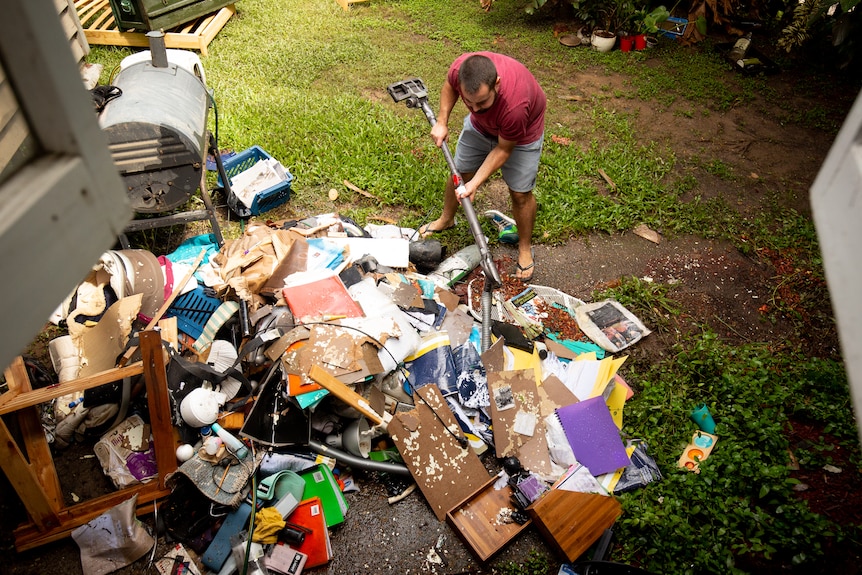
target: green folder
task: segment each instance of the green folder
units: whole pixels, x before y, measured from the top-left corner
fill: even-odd
[[[331,527],[343,523],[348,509],[348,504],[345,497],[330,468],[323,463],[298,473],[304,480],[306,485],[302,498],[319,497],[322,504],[327,527]]]

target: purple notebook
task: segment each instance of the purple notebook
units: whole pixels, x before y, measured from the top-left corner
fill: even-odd
[[[578,462],[586,466],[594,477],[628,466],[630,461],[617,427],[603,398],[600,396],[557,408],[556,413]]]

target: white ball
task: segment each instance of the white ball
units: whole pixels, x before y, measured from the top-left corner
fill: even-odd
[[[194,454],[194,448],[189,444],[183,444],[178,447],[176,451],[176,456],[179,462],[185,462],[192,458]]]

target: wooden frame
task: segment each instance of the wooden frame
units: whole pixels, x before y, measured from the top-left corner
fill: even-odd
[[[116,23],[108,0],[75,0],[75,6],[87,40],[91,45],[106,45],[149,48],[149,42],[145,32],[120,31]],[[165,32],[165,43],[167,48],[199,50],[202,56],[208,56],[208,45],[236,12],[235,4],[230,4],[213,13]]]
[[[167,384],[166,367],[167,358],[158,331],[144,331],[140,335],[141,362],[46,388],[33,390],[22,359],[18,357],[5,372],[9,390],[0,397],[0,415],[17,415],[22,436],[23,450],[16,442],[4,420],[0,417],[0,466],[24,504],[31,520],[15,529],[16,550],[23,551],[66,537],[75,529],[137,494],[138,514],[151,511],[153,501],[171,493],[165,483],[168,475],[176,470],[175,444]],[[55,466],[38,414],[38,404],[77,391],[81,391],[142,374],[146,384],[151,427],[153,435],[158,473],[157,479],[130,487],[69,507],[65,506]]]
[[[344,11],[349,11],[353,4],[364,2],[368,2],[370,0],[336,0],[339,5],[341,6]]]

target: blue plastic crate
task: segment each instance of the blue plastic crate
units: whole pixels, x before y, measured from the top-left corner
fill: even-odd
[[[247,207],[231,192],[228,197],[228,204],[232,211],[241,217],[255,216],[268,211],[288,201],[290,197],[291,185],[293,177],[285,167],[287,180],[260,192],[256,195],[251,206]],[[231,179],[236,175],[251,168],[259,161],[273,158],[259,146],[253,146],[224,161],[225,174]],[[224,186],[219,175],[218,186]]]
[[[212,315],[222,302],[217,298],[209,296],[203,286],[199,285],[195,289],[178,297],[165,313],[165,317],[176,317],[179,330],[195,339],[199,338],[206,324]]]
[[[675,40],[682,36],[685,32],[688,24],[688,20],[684,18],[672,17],[668,17],[666,20],[658,24],[659,29],[658,33],[666,37]]]

